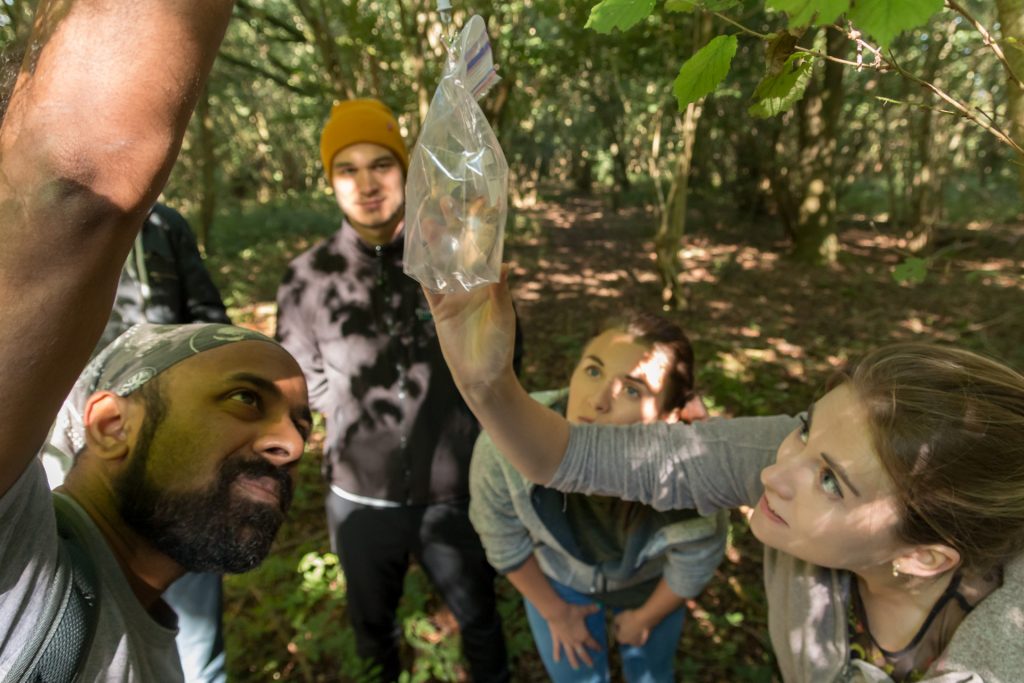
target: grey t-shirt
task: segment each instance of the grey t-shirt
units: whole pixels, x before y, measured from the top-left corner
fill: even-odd
[[[53,502],[50,493],[42,466],[35,459],[11,489],[0,499],[0,679],[5,680],[23,650],[35,637],[46,603],[47,591],[55,590],[57,574],[58,540]],[[184,680],[175,644],[176,628],[169,624],[159,624],[139,603],[101,533],[82,509],[71,500],[73,529],[95,564],[99,584],[100,606],[97,629],[80,681],[171,683]]]

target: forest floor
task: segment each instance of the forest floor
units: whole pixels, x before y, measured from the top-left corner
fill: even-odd
[[[887,342],[918,340],[958,344],[1002,359],[1021,370],[1024,362],[1024,223],[939,228],[924,255],[927,272],[923,284],[897,283],[892,270],[908,257],[902,235],[864,219],[845,222],[840,235],[842,254],[833,266],[813,268],[788,260],[782,231],[767,225],[715,220],[692,211],[680,254],[690,310],[671,314],[691,335],[697,356],[699,384],[715,414],[729,416],[801,411],[817,394],[832,372],[850,358]],[[642,208],[612,211],[599,199],[570,197],[513,212],[504,258],[512,265],[512,285],[525,338],[523,381],[530,390],[564,386],[582,346],[604,319],[628,307],[660,310],[660,285],[652,256],[653,216]],[[259,570],[227,581],[226,629],[231,680],[359,681],[350,634],[344,624],[344,583],[330,559],[323,523],[319,444],[315,439],[300,469],[294,513],[279,537],[277,551]],[[744,517],[736,511],[727,558],[704,593],[692,603],[678,654],[679,680],[707,683],[773,680],[774,666],[766,634],[760,546],[748,534]],[[267,251],[233,250],[229,245],[246,243],[243,236],[224,235],[211,264],[220,283],[236,280],[234,319],[273,332],[273,287],[288,258],[310,244],[308,236],[278,239]],[[462,680],[453,619],[431,594],[421,572],[412,572],[402,610],[412,681]],[[500,579],[499,590],[517,682],[546,681],[513,589]]]

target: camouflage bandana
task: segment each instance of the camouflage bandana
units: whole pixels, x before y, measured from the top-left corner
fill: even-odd
[[[87,399],[96,391],[108,391],[123,397],[130,395],[156,376],[182,361],[202,352],[228,344],[251,340],[278,344],[274,340],[258,332],[230,325],[207,323],[180,325],[164,325],[141,323],[131,327],[107,346],[86,366],[61,409],[53,428],[45,452],[64,460],[69,467],[73,458],[85,445],[83,414]]]

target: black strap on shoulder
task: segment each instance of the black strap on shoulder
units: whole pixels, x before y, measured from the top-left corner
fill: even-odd
[[[72,532],[67,502],[54,495],[54,503],[61,548],[61,560],[66,561],[72,573],[72,583],[67,602],[59,617],[52,636],[45,645],[34,670],[27,679],[33,683],[72,683],[85,664],[96,630],[99,612],[98,580],[94,564],[83,545]]]

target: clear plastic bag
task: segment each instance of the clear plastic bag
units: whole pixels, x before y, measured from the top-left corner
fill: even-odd
[[[507,209],[508,165],[496,138],[476,100],[499,80],[494,69],[484,21],[475,15],[468,22],[450,48],[445,69],[432,101],[410,161],[406,189],[404,271],[432,291],[447,292],[466,290],[499,280]]]

